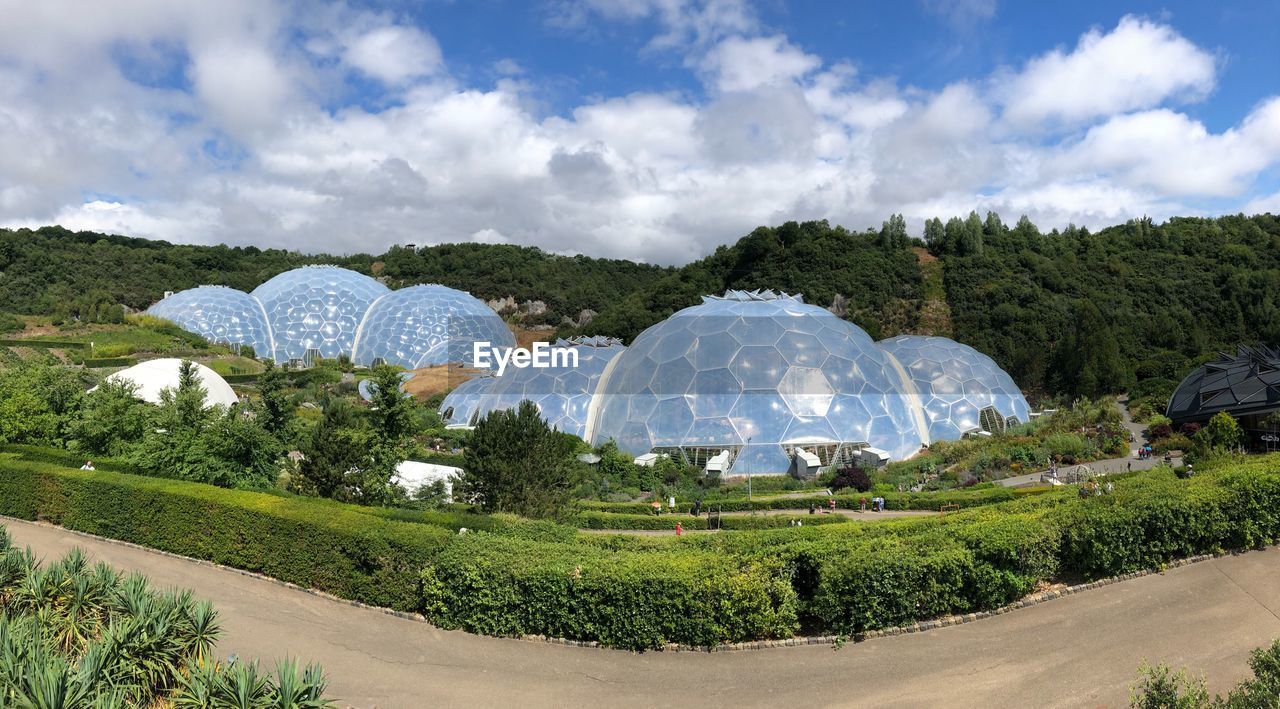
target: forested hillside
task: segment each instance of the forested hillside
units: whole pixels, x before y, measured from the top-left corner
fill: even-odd
[[[923,242],[941,262],[952,336],[993,356],[1026,390],[1073,395],[1122,392],[1142,380],[1147,391],[1170,391],[1183,372],[1219,349],[1233,349],[1237,343],[1280,343],[1280,220],[1271,215],[1173,219],[1160,226],[1144,219],[1093,232],[1075,227],[1043,233],[1025,217],[1009,228],[992,212],[984,219],[972,212],[967,218],[928,221]],[[763,229],[628,296],[592,322],[593,332],[630,337],[675,310],[697,302],[698,295],[733,288],[767,287],[806,294],[807,301],[828,307],[836,293],[848,299],[846,316],[878,339],[905,332],[931,334],[937,323],[921,306],[930,296],[900,218],[892,217],[879,232],[852,233],[821,221]]]
[[[645,328],[681,308],[699,303],[703,294],[719,294],[728,289],[770,289],[803,294],[808,302],[828,308],[841,295],[845,317],[861,326],[877,339],[915,329],[919,321],[921,301],[921,274],[905,231],[893,238],[883,238],[878,232],[856,233],[821,222],[790,223],[774,228],[761,227],[731,246],[721,246],[712,254],[644,287],[604,310],[590,325],[591,334],[608,334],[630,339]]]
[[[0,312],[85,319],[115,303],[142,310],[161,298],[166,290],[176,291],[204,284],[225,285],[248,291],[282,271],[310,263],[337,264],[369,275],[382,276],[393,287],[430,282],[459,288],[485,299],[513,296],[518,300],[542,300],[550,306],[544,321],[558,323],[561,316],[576,317],[582,309],[602,310],[607,304],[673,270],[624,261],[552,255],[532,247],[476,244],[455,244],[411,250],[395,246],[382,256],[359,254],[343,257],[250,247],[176,245],[164,242],[47,227],[36,230],[0,230]]]
[[[1215,351],[1244,343],[1280,344],[1280,220],[1271,215],[1173,219],[1161,225],[1143,219],[1093,232],[1075,227],[1043,233],[1025,217],[1009,228],[994,214],[928,221],[922,239],[910,239],[901,217],[891,217],[879,231],[854,232],[819,221],[764,227],[698,261],[676,269],[623,261],[551,255],[534,248],[505,245],[457,244],[338,257],[252,248],[190,246],[60,229],[0,230],[0,311],[85,318],[116,303],[143,309],[167,291],[211,283],[249,290],[279,272],[306,263],[334,263],[383,278],[394,287],[436,281],[490,299],[542,300],[550,307],[542,321],[555,323],[588,307],[600,314],[580,332],[630,338],[673,312],[726,289],[770,288],[805,295],[808,302],[836,310],[878,339],[906,332],[929,333],[945,324],[953,337],[992,355],[1026,390],[1067,394],[1097,394],[1138,388],[1158,392],[1171,388],[1182,372]]]

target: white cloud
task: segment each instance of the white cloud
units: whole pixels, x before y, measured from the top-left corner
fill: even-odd
[[[1156,106],[1170,100],[1181,103],[1199,101],[1209,94],[1215,85],[1216,63],[1214,56],[1180,35],[1171,27],[1134,16],[1123,17],[1115,29],[1105,34],[1095,29],[1084,34],[1070,54],[1056,49],[1032,60],[1019,73],[997,77],[996,94],[1004,98],[1004,117],[1017,127],[1031,128],[1047,122],[1070,124],[1128,111]]]
[[[572,4],[591,21],[653,21],[661,28],[652,48],[671,42],[675,56],[706,83],[706,94],[641,92],[591,98],[561,114],[543,115],[530,106],[540,78],[530,71],[483,88],[451,75],[428,28],[396,24],[395,18],[333,5],[295,22],[286,7],[267,0],[193,5],[135,0],[111,13],[86,5],[91,21],[41,10],[49,2],[21,6],[22,15],[0,27],[0,225],[54,224],[189,242],[221,242],[343,252],[380,251],[391,244],[474,240],[671,263],[694,259],[764,223],[823,218],[857,229],[877,225],[891,212],[903,212],[916,227],[923,218],[994,208],[1011,220],[1024,211],[1047,229],[1071,221],[1093,227],[1135,216],[1188,213],[1205,198],[1275,211],[1278,197],[1254,195],[1258,179],[1280,166],[1280,98],[1264,100],[1233,127],[1215,132],[1171,106],[1212,89],[1213,58],[1167,27],[1127,17],[1109,34],[1087,33],[1073,52],[1048,52],[1011,77],[975,77],[930,91],[903,85],[891,77],[862,75],[849,63],[827,64],[781,35],[762,33],[749,6],[739,1],[585,0]],[[997,79],[1034,86],[1057,80],[1071,97],[1076,82],[1095,82],[1100,90],[1083,103],[1046,93],[1039,105],[1022,105]],[[121,67],[112,52],[123,44],[159,72],[177,65],[191,85],[157,88]],[[368,76],[386,84],[386,101],[347,99],[353,78]],[[1139,70],[1111,72],[1125,54],[1115,43],[1160,57]],[[1206,72],[1160,69],[1171,57],[1208,62]],[[480,67],[482,76],[518,74],[519,66],[499,63]],[[1153,71],[1166,83],[1127,95],[1120,88],[1144,82]]]
[[[1259,172],[1269,165],[1280,161],[1280,99],[1273,99],[1253,111],[1240,126],[1218,134],[1212,134],[1199,122],[1167,108],[1118,116],[1090,129],[1082,141],[1068,150],[1057,168],[1069,171],[1095,171],[1113,175],[1124,183],[1139,187],[1153,188],[1163,193],[1175,195],[1231,196],[1241,193]]]
[[[705,58],[702,65],[704,70],[713,76],[716,87],[722,92],[747,91],[769,84],[789,83],[817,69],[822,61],[816,56],[807,54],[787,41],[785,37],[778,35],[771,37],[746,38],[742,37],[731,37],[718,44]]]
[[[345,61],[363,72],[388,84],[398,84],[435,73],[442,67],[443,61],[440,48],[435,39],[417,28],[400,26],[382,26],[362,33],[350,40],[343,54]]]

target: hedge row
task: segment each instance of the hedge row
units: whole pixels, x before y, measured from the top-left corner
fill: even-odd
[[[83,365],[87,368],[104,368],[127,367],[131,366],[137,363],[137,359],[130,357],[114,357],[112,358],[87,358],[83,360]]]
[[[89,344],[84,342],[72,342],[52,340],[46,340],[15,338],[4,338],[0,340],[0,346],[54,349],[89,349]]]
[[[1280,455],[1179,480],[1167,468],[1116,481],[1114,493],[1080,499],[1071,488],[943,515],[885,520],[876,524],[815,524],[805,515],[805,527],[706,535],[580,535],[567,525],[453,513],[417,513],[373,510],[324,501],[224,489],[165,479],[65,469],[52,464],[0,458],[0,513],[29,519],[43,517],[71,528],[255,571],[364,602],[423,613],[440,626],[500,635],[541,634],[596,641],[627,648],[649,648],[672,642],[702,645],[790,635],[800,627],[827,633],[855,633],[939,615],[989,609],[1019,598],[1041,582],[1068,573],[1094,578],[1162,565],[1178,557],[1268,544],[1280,538]],[[609,524],[690,521],[697,518],[618,515],[589,510],[580,514]],[[754,520],[780,519],[763,516],[723,519]]]
[[[87,458],[82,454],[60,449],[18,444],[1,444],[0,453],[7,454],[6,457],[15,458],[31,462],[48,463],[63,467],[78,468],[86,462]],[[94,457],[93,461],[95,469],[104,471],[135,474],[144,474],[134,464],[126,460],[103,457]]]
[[[135,476],[101,470],[91,472],[59,468],[48,464],[0,460],[0,514],[31,520],[44,519],[68,528],[244,569],[366,603],[412,612],[421,607],[420,572],[449,542],[455,533],[441,527],[376,519],[368,515],[302,500],[167,479]]]
[[[369,604],[425,614],[440,626],[507,635],[534,633],[589,639],[631,649],[653,648],[669,642],[704,645],[794,634],[795,597],[781,567],[692,552],[615,554],[575,542],[576,530],[552,523],[490,518],[494,531],[459,534],[426,513],[409,522],[382,518],[392,514],[325,501],[227,489],[169,479],[76,469],[0,457],[0,515],[49,521],[72,529],[252,571]],[[459,513],[440,513],[455,522]]]
[[[684,514],[664,514],[660,516],[649,514],[622,514],[592,511],[582,511],[573,517],[572,524],[581,529],[608,530],[674,530],[678,522],[685,530],[707,530],[710,522],[708,515],[695,516]],[[820,525],[844,523],[851,521],[842,515],[816,514],[812,515],[773,515],[723,516],[719,518],[720,529],[728,530],[755,530],[791,527],[793,522],[799,521],[806,525]]]
[[[491,635],[514,636],[530,634],[599,641],[607,645],[636,649],[661,647],[666,642],[707,645],[758,638],[790,637],[798,630],[796,595],[779,563],[749,563],[716,554],[674,550],[658,554],[608,551],[574,543],[546,543],[493,535],[467,534],[448,547],[424,573],[425,612],[437,625]]]
[[[1047,487],[1014,490],[1010,488],[996,486],[976,489],[939,492],[904,493],[892,492],[884,494],[887,510],[940,510],[943,506],[954,505],[964,508],[1007,502],[1023,496],[1040,494],[1051,489]],[[826,507],[830,498],[825,493],[805,496],[783,496],[760,498],[750,500],[739,498],[718,500],[713,498],[703,502],[703,510],[717,509],[727,512],[791,509],[798,510],[806,509],[811,505]],[[652,510],[651,503],[584,501],[580,505],[587,510],[627,514],[643,514]],[[842,491],[834,495],[838,507],[846,509],[858,509],[864,497],[869,507],[873,494]],[[676,512],[690,513],[693,501],[683,501],[676,504]]]

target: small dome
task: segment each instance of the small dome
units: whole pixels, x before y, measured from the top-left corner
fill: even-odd
[[[584,438],[589,411],[598,382],[610,362],[626,349],[618,339],[604,337],[585,337],[556,341],[552,346],[576,354],[577,361],[568,365],[542,368],[528,367],[522,369],[508,368],[502,376],[494,379],[488,396],[484,397],[478,412],[480,419],[494,411],[516,408],[523,400],[533,401],[548,424],[562,432]]]
[[[147,314],[170,320],[183,329],[201,336],[213,343],[251,346],[258,357],[271,357],[274,351],[271,333],[262,304],[255,298],[241,291],[222,286],[201,286],[175,293],[153,305],[147,310]]]
[[[152,404],[159,404],[161,400],[160,393],[166,389],[178,389],[182,359],[172,358],[163,358],[146,361],[110,375],[105,379],[112,382],[129,381],[136,386],[136,396]],[[196,376],[206,392],[205,402],[206,406],[220,406],[229,407],[238,403],[238,397],[227,382],[213,370],[199,363],[193,363],[196,370]]]
[[[380,297],[390,292],[387,287],[369,277],[350,270],[333,266],[307,266],[280,273],[251,292],[262,304],[274,338],[274,358],[280,362],[304,358],[309,350],[316,350],[323,358],[336,358],[342,354],[351,355],[356,332],[369,306]]]
[[[467,293],[440,285],[428,283],[388,292],[371,305],[360,326],[354,345],[353,361],[362,365],[372,364],[375,359],[412,369],[455,362],[471,366],[474,342],[489,342],[493,347],[508,348],[516,346],[515,338],[502,319],[483,302]]]
[[[732,473],[786,473],[796,448],[817,453],[825,466],[844,452],[865,444],[884,451],[897,460],[908,457],[920,450],[923,436],[892,362],[860,328],[819,307],[805,304],[801,297],[765,291],[730,291],[722,297],[705,297],[703,303],[683,310],[644,331],[618,356],[601,381],[597,410],[587,433],[595,445],[613,439],[623,449],[637,456],[655,449],[679,450],[690,462],[701,464],[703,457],[723,448],[735,455]]]
[[[971,347],[943,337],[904,335],[880,341],[879,346],[902,367],[928,421],[929,441],[960,439],[966,432],[982,429],[992,431],[1003,430],[1009,424],[1029,422],[1029,406],[1011,377],[989,357]]]
[[[487,372],[482,372],[473,378],[461,383],[446,395],[440,405],[438,411],[446,425],[472,426],[478,418],[479,409],[484,406],[492,388],[496,382],[496,378]]]

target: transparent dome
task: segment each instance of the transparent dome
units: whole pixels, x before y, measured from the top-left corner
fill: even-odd
[[[496,378],[487,372],[482,372],[473,378],[461,383],[446,395],[440,405],[438,411],[446,425],[457,425],[470,426],[475,424],[479,411],[484,404],[492,388],[496,382]]]
[[[796,447],[817,455],[823,465],[831,465],[856,448],[867,444],[901,460],[919,451],[923,432],[904,392],[902,379],[885,353],[861,329],[798,297],[772,293],[731,291],[720,297],[704,297],[704,303],[681,311],[641,333],[627,350],[617,357],[601,384],[589,434],[594,445],[612,439],[635,456],[657,449],[680,456],[696,466],[722,450],[730,451],[732,474],[787,472]]]
[[[521,369],[510,368],[500,377],[494,379],[494,384],[479,408],[479,417],[483,418],[492,412],[517,407],[522,400],[532,401],[538,408],[543,418],[557,430],[584,438],[590,406],[599,381],[610,361],[626,349],[618,339],[603,337],[586,337],[556,341],[553,346],[578,353],[576,366],[564,366],[541,368],[528,367]]]
[[[490,342],[494,347],[508,348],[516,346],[514,337],[501,318],[483,302],[467,293],[443,286],[431,284],[414,286],[390,292],[380,298],[369,308],[356,338],[353,359],[357,364],[367,365],[380,358],[388,364],[400,365],[410,369],[453,362],[471,365],[474,341]]]
[[[271,332],[261,303],[253,297],[241,291],[222,286],[201,286],[175,293],[151,306],[146,312],[151,315],[172,321],[184,330],[197,334],[214,343],[251,346],[258,357],[271,357],[273,350]]]
[[[351,354],[356,331],[365,313],[373,301],[390,292],[388,288],[371,278],[347,269],[331,266],[308,266],[280,273],[251,292],[263,305],[274,339],[274,357],[278,361],[307,358],[308,350],[316,350],[322,358],[335,358],[342,354]]]
[[[903,335],[881,341],[878,345],[901,365],[913,386],[928,423],[929,441],[960,439],[966,432],[982,429],[994,432],[1029,420],[1029,407],[1017,385],[990,357],[968,346],[943,337]]]

